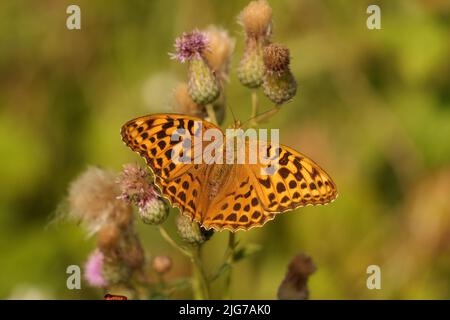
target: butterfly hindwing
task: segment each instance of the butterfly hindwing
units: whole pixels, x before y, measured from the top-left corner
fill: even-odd
[[[265,212],[256,190],[254,177],[244,164],[233,165],[223,184],[222,190],[212,202],[208,208],[206,215],[202,223],[207,228],[213,228],[219,230],[224,228],[233,231],[241,229],[246,230],[252,227],[263,225],[267,221],[273,219],[273,214]]]
[[[294,209],[302,206],[313,205],[326,204],[334,200],[337,195],[337,190],[335,184],[324,170],[310,159],[296,151],[286,146],[280,145],[277,151],[278,157],[278,163],[276,171],[269,175],[262,175],[261,166],[250,166],[253,173],[259,183],[257,190],[260,198],[266,211],[276,213]]]
[[[257,164],[235,164],[229,175],[224,179],[221,192],[208,208],[206,216],[202,223],[208,228],[220,229],[224,228],[234,231],[241,229],[245,230],[262,225],[271,220],[279,213],[309,205],[327,204],[335,199],[337,195],[337,190],[334,183],[325,171],[307,157],[288,147],[280,145],[278,150],[269,151],[271,147],[269,145],[266,157],[274,159],[274,154],[279,161],[265,164],[258,160]],[[246,146],[246,153],[252,152],[248,142]],[[268,169],[274,164],[274,172]]]

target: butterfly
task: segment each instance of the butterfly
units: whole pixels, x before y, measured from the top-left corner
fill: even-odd
[[[270,166],[259,162],[255,164],[223,164],[199,162],[192,158],[192,152],[189,156],[191,161],[173,161],[173,154],[182,155],[184,149],[175,150],[182,144],[193,150],[199,145],[194,140],[179,136],[174,140],[172,136],[183,130],[191,136],[201,136],[209,129],[221,130],[216,125],[196,117],[177,114],[153,114],[131,120],[123,125],[121,131],[122,139],[127,146],[144,158],[154,175],[154,182],[164,197],[169,200],[172,206],[179,208],[181,213],[200,223],[204,228],[218,230],[227,229],[231,231],[244,230],[263,225],[274,218],[277,214],[295,209],[302,206],[326,204],[337,198],[337,187],[330,177],[322,168],[307,157],[288,147],[280,144],[275,152],[271,148],[271,144],[267,144],[267,156],[276,155],[278,162],[277,170],[269,175],[263,174],[262,169]],[[245,149],[249,150],[249,144],[245,143]],[[201,147],[207,148],[208,144]]]

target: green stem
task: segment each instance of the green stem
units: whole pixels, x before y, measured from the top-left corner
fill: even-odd
[[[205,271],[201,260],[200,253],[200,246],[196,246],[189,250],[181,246],[174,240],[170,236],[164,228],[160,224],[159,229],[160,233],[165,240],[176,249],[178,250],[188,257],[189,257],[193,266],[193,288],[194,294],[196,299],[209,299],[210,295],[209,290],[209,285]]]
[[[279,105],[275,105],[272,109],[269,109],[269,110],[257,115],[253,120],[253,125],[256,125],[266,120],[267,120],[274,115],[280,110],[280,106]]]
[[[208,104],[207,106],[206,104],[206,109],[208,116],[213,124],[218,125],[216,116],[213,105],[212,104]]]
[[[251,97],[252,105],[252,107],[251,120],[252,118],[251,125],[256,127],[257,123],[255,120],[256,116],[257,118],[259,104],[258,103],[258,97],[257,92],[256,90],[252,90]]]
[[[192,255],[188,250],[181,246],[174,240],[173,240],[161,224],[159,227],[159,229],[160,233],[165,240],[176,249],[183,253],[185,255],[189,257],[193,256]]]
[[[200,254],[200,246],[195,246],[192,251],[191,260],[193,266],[194,278],[193,288],[194,290],[195,299],[200,300],[210,299],[210,289],[205,270],[204,270]]]
[[[234,252],[236,245],[236,238],[235,233],[231,232],[229,232],[228,246],[225,255],[225,263],[229,264],[229,269],[225,280],[224,299],[231,299],[231,285],[232,273],[234,258]]]

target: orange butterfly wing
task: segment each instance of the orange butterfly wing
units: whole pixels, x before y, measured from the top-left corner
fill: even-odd
[[[155,114],[137,118],[129,121],[123,125],[121,131],[122,139],[126,145],[143,157],[155,176],[155,184],[160,190],[162,194],[173,205],[192,218],[200,221],[203,214],[202,210],[204,201],[203,185],[207,179],[205,166],[194,164],[194,138],[187,139],[182,135],[177,135],[176,131],[183,130],[192,137],[202,137],[205,130],[213,128],[221,130],[214,125],[199,118],[175,114]],[[177,145],[181,151],[183,143],[186,150],[191,150],[190,157],[192,164],[184,163],[175,163],[172,159],[172,151]],[[173,134],[178,136],[178,142],[171,139]]]
[[[223,186],[221,192],[209,206],[203,223],[206,228],[212,227],[219,230],[223,228],[233,231],[244,230],[263,225],[267,222],[275,218],[276,214],[295,209],[299,207],[310,205],[326,204],[334,200],[337,196],[336,186],[327,173],[310,159],[294,150],[281,144],[276,154],[279,156],[277,169],[271,175],[262,175],[261,167],[264,171],[270,166],[263,164],[235,164]],[[245,144],[249,153],[249,145]]]

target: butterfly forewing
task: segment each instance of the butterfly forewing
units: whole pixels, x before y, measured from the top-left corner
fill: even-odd
[[[202,212],[201,197],[203,185],[206,179],[205,174],[206,168],[194,163],[196,159],[194,151],[195,146],[200,140],[193,138],[201,136],[204,131],[211,128],[219,129],[213,125],[198,118],[172,114],[155,114],[134,119],[127,122],[122,128],[121,132],[122,138],[126,145],[139,154],[145,159],[155,176],[155,183],[163,194],[172,204],[191,217],[198,220]],[[172,154],[173,149],[178,157],[179,161],[173,161]],[[184,150],[189,150],[188,155],[179,154]],[[182,161],[190,158],[191,162]]]

